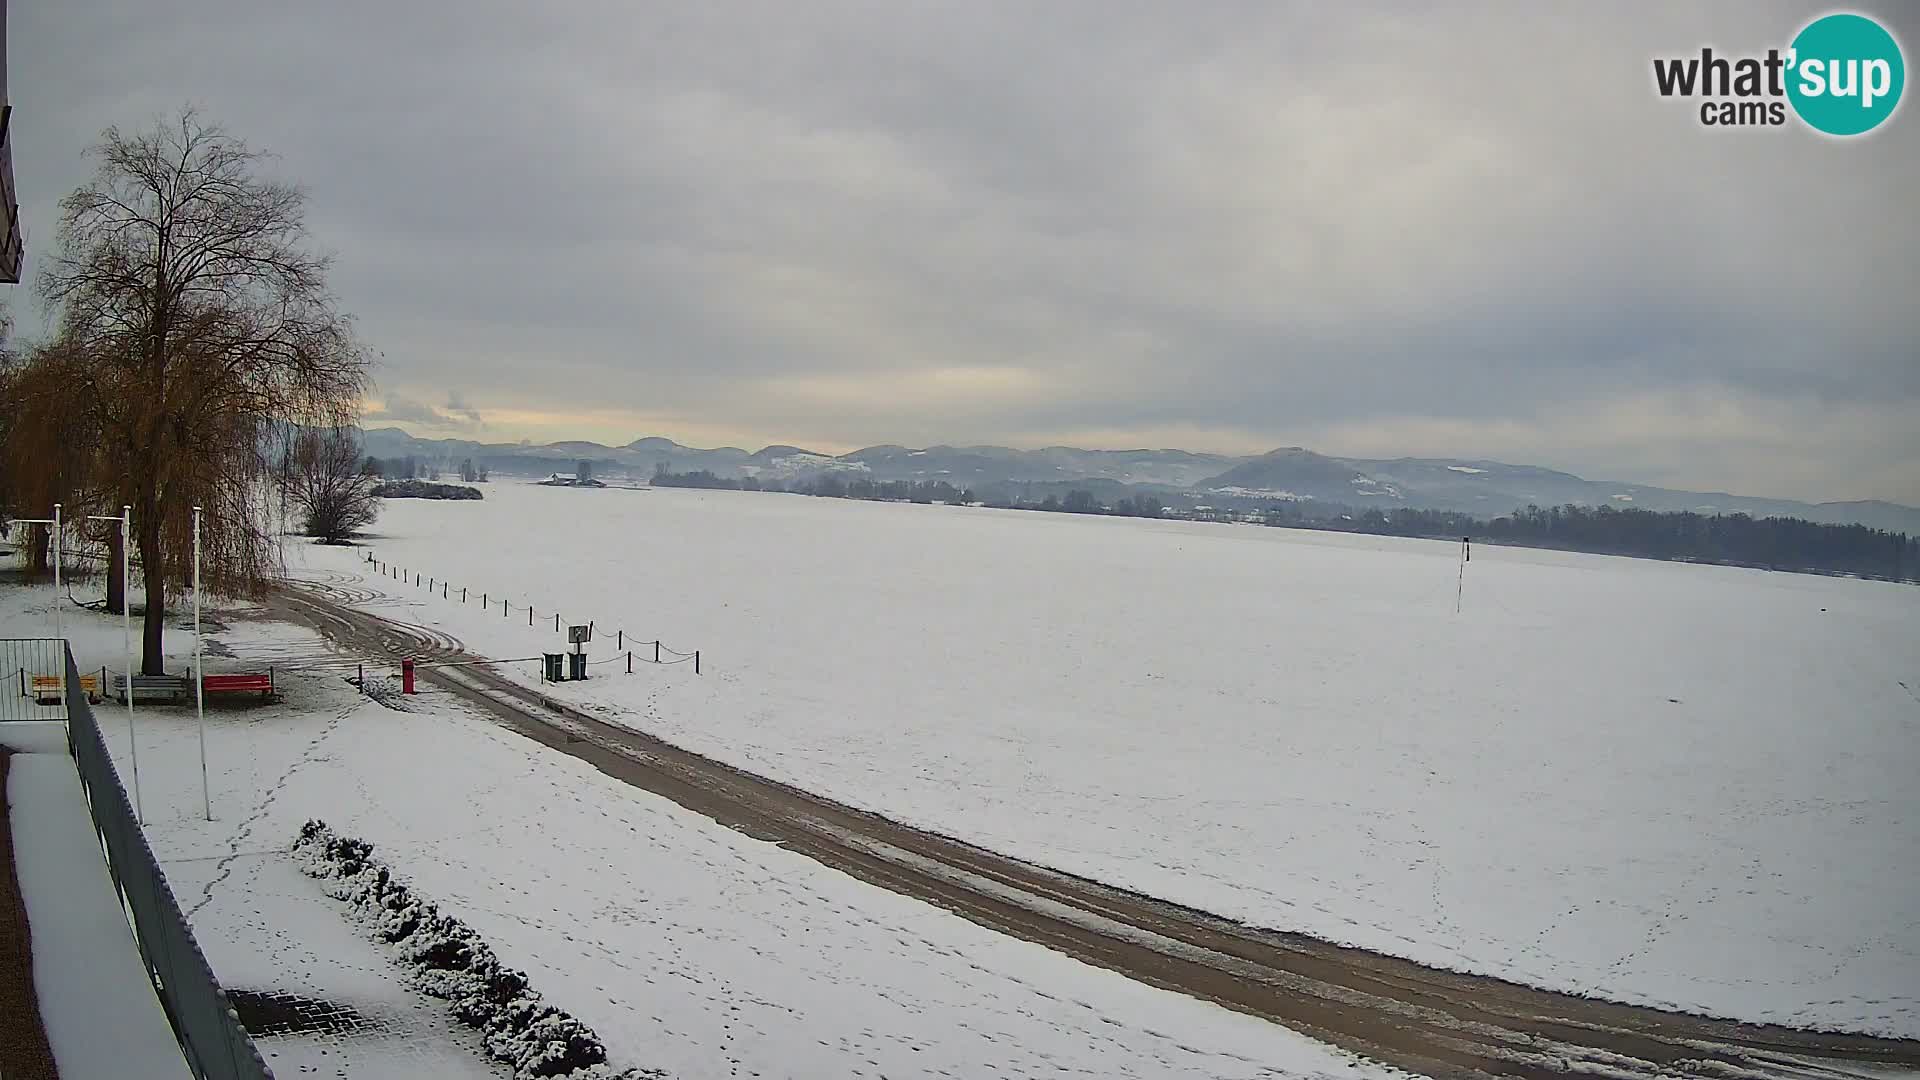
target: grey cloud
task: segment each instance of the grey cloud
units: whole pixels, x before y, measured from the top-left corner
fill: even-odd
[[[476,423],[609,439],[726,430],[735,442],[1046,442],[1076,432],[1132,444],[1173,433],[1204,450],[1344,439],[1378,452],[1496,454],[1586,471],[1808,498],[1920,498],[1920,447],[1878,417],[1920,414],[1920,266],[1905,186],[1920,166],[1920,120],[1910,103],[1883,133],[1841,145],[1796,130],[1711,132],[1651,90],[1649,59],[1700,48],[1765,49],[1822,8],[1808,5],[1408,5],[1064,3],[623,5],[256,5],[200,0],[161,13],[127,0],[15,8],[12,77],[24,217],[42,243],[52,237],[53,201],[84,175],[77,151],[105,123],[132,124],[191,98],[264,147],[310,188],[316,239],[339,252],[334,286],[388,361],[380,382],[419,402],[462,387],[428,423]],[[1885,6],[1907,43],[1920,42],[1911,10]]]
[[[449,391],[444,414],[454,420],[476,428],[485,426],[485,421],[478,409],[467,403],[463,395],[458,391]]]
[[[442,419],[438,413],[430,407],[398,395],[390,395],[380,405],[365,412],[362,419],[374,421],[410,422],[438,424]]]
[[[362,422],[379,423],[395,423],[421,427],[440,434],[447,430],[475,432],[484,427],[484,422],[479,412],[463,402],[458,394],[449,394],[447,407],[442,410],[398,394],[389,394],[377,405],[362,412]]]

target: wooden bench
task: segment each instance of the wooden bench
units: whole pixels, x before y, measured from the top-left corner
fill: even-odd
[[[32,697],[37,704],[46,705],[59,704],[65,700],[65,684],[63,675],[36,675],[31,678]],[[80,675],[79,682],[90,703],[100,702],[100,680],[96,674]]]
[[[202,685],[206,694],[244,693],[260,693],[264,699],[270,700],[277,696],[271,672],[263,673],[242,673],[208,674],[203,676]]]
[[[135,701],[152,700],[176,701],[185,694],[190,684],[188,679],[178,675],[134,675],[133,684],[133,694]],[[115,696],[123,702],[127,700],[126,676],[114,675],[112,679],[112,690]]]

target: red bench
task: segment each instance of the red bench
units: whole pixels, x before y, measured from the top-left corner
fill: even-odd
[[[261,674],[247,673],[209,674],[203,676],[202,685],[205,692],[209,694],[255,692],[270,700],[276,693],[271,672]]]

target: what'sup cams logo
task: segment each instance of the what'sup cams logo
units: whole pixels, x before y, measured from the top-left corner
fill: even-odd
[[[1697,55],[1653,59],[1654,86],[1662,98],[1699,99],[1698,122],[1707,127],[1766,127],[1786,125],[1790,112],[1812,129],[1830,136],[1847,137],[1865,134],[1881,126],[1898,108],[1905,82],[1904,58],[1893,34],[1871,18],[1850,12],[1825,15],[1802,27],[1785,50],[1769,49],[1764,56],[1723,57],[1707,46]]]

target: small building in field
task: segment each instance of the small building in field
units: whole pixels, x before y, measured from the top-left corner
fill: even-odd
[[[606,488],[606,484],[589,475],[583,476],[576,474],[564,474],[555,472],[537,483],[543,486]]]

